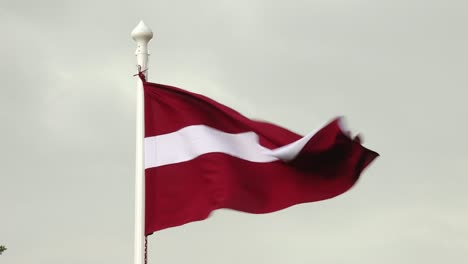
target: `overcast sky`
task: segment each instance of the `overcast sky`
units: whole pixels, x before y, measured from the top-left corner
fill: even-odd
[[[328,201],[299,205],[273,214],[253,215],[219,209],[208,220],[162,231],[149,238],[149,264],[196,263],[204,264],[271,263],[423,264],[468,263],[468,107],[466,103],[468,95],[468,2],[463,0],[331,0],[275,1],[271,0],[137,1],[0,0],[0,122],[0,243],[8,248],[0,258],[2,264],[61,264],[102,263],[127,264],[133,261],[135,97],[135,44],[129,34],[141,19],[154,30],[155,37],[150,44],[150,81],[173,85],[209,96],[253,118],[265,119],[304,134],[337,115],[345,115],[352,131],[363,133],[364,145],[381,153],[351,191]]]

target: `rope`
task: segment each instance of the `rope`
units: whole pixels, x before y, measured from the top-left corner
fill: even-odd
[[[144,71],[145,73],[148,69],[143,70],[141,69],[141,65],[137,65],[138,73],[137,73],[132,76],[139,76],[142,81],[145,82],[146,80],[146,76],[145,78]]]
[[[147,236],[145,236],[144,252],[144,264],[147,264]]]

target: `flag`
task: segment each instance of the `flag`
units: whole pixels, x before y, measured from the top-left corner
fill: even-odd
[[[362,146],[358,138],[352,138],[343,126],[341,117],[335,118],[315,131],[303,136],[271,123],[252,120],[232,109],[209,98],[174,87],[143,81],[144,90],[145,136],[144,142],[145,184],[145,234],[149,235],[156,231],[206,219],[213,210],[225,208],[257,214],[274,212],[297,204],[325,200],[344,193],[354,185],[362,172],[379,154]],[[307,121],[306,115],[302,117]]]

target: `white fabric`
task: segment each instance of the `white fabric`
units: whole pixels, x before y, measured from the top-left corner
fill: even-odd
[[[260,145],[258,135],[253,132],[249,132],[234,134],[228,133],[203,125],[194,125],[186,127],[174,132],[162,135],[145,138],[144,146],[145,150],[145,169],[177,163],[191,160],[201,155],[209,153],[224,153],[247,161],[263,163],[270,162],[277,160],[289,161],[295,158],[306,144],[318,130],[309,134],[297,141],[279,148],[271,150]]]

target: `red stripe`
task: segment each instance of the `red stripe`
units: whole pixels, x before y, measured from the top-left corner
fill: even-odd
[[[283,209],[296,204],[323,200],[334,197],[346,191],[354,185],[365,168],[378,154],[361,146],[358,141],[353,141],[340,130],[336,120],[315,134],[296,159],[287,164],[280,161],[268,163],[254,163],[219,153],[212,153],[203,155],[191,161],[154,168],[146,170],[146,233],[150,234],[158,230],[204,219],[214,210],[220,208],[228,208],[251,213],[267,213]]]
[[[211,99],[204,96],[186,91],[175,87],[151,83],[144,83],[145,95],[145,136],[149,137],[173,132],[190,125],[194,125],[203,124],[228,133],[239,133],[253,131],[259,135],[260,139],[260,144],[268,148],[274,148],[288,144],[301,138],[301,136],[293,132],[279,126],[265,122],[255,121],[247,118],[236,111]]]

